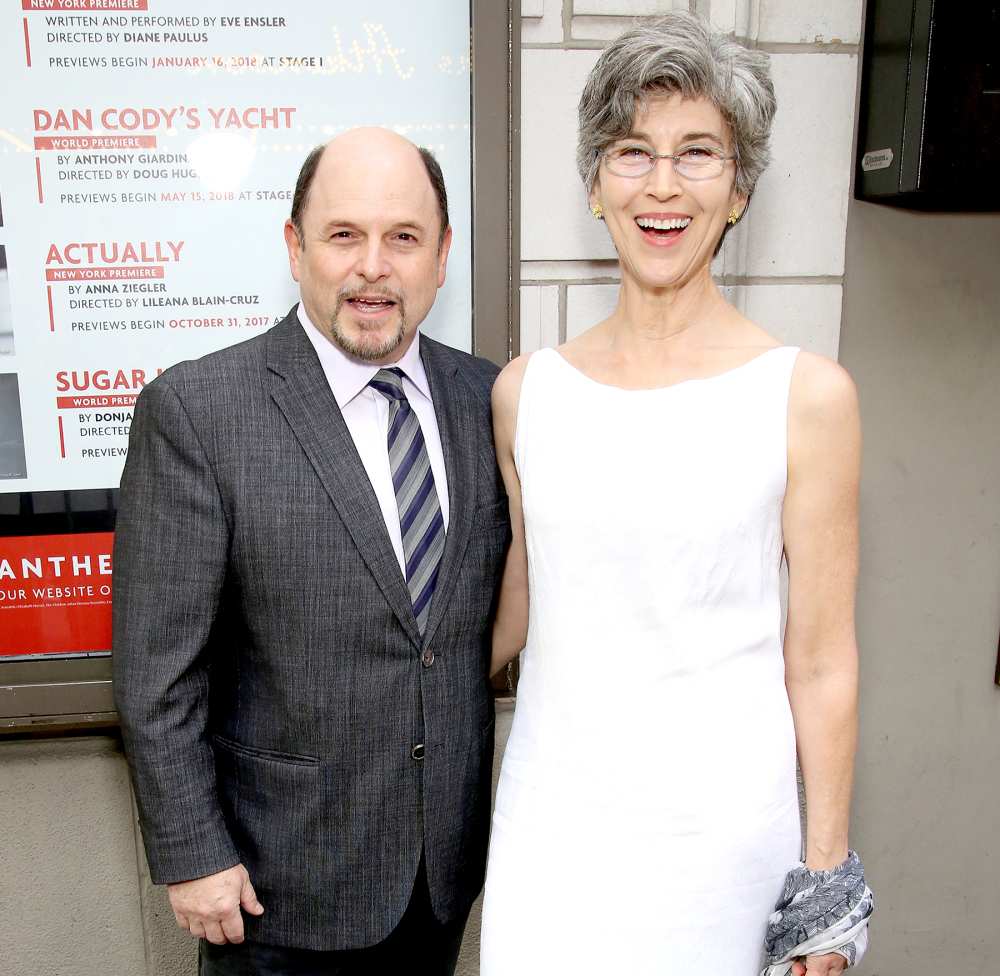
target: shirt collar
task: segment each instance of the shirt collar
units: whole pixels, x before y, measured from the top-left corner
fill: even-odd
[[[354,359],[325,337],[312,322],[300,301],[297,314],[300,323],[316,351],[322,367],[338,405],[341,409],[367,388],[381,366]],[[419,351],[420,335],[418,331],[408,349],[398,362],[391,364],[401,369],[412,387],[431,403],[429,384]]]

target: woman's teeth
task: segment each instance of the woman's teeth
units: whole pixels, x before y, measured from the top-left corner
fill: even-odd
[[[640,228],[644,229],[661,230],[683,230],[690,222],[692,218],[688,217],[665,219],[656,219],[640,217],[636,218],[636,222]]]

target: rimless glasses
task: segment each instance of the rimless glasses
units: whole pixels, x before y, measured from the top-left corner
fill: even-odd
[[[603,153],[607,168],[614,175],[630,178],[647,176],[654,168],[659,159],[670,159],[677,174],[689,180],[705,180],[718,177],[723,171],[726,162],[734,160],[736,155],[727,155],[716,147],[696,145],[688,146],[674,154],[654,152],[646,147],[635,145],[614,147]]]

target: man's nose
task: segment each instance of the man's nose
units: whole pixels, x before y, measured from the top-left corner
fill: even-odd
[[[385,251],[380,240],[369,240],[364,245],[358,257],[356,271],[360,276],[369,281],[376,281],[389,275],[390,271]]]

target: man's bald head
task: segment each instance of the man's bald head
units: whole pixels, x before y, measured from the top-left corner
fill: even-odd
[[[450,224],[446,188],[440,165],[430,151],[413,143],[391,130],[375,127],[363,127],[351,129],[312,150],[303,162],[294,189],[290,218],[301,243],[305,245],[303,233],[303,218],[313,181],[324,157],[328,163],[334,163],[339,155],[381,154],[398,158],[405,165],[407,154],[414,153],[414,161],[420,160],[436,198],[440,220],[439,247]]]
[[[310,154],[299,178],[290,218],[285,222],[284,235],[292,277],[298,282],[303,310],[316,328],[344,352],[361,362],[394,363],[407,351],[445,281],[452,234],[447,224],[446,200],[440,170],[431,156],[397,134],[383,128],[351,129]]]

